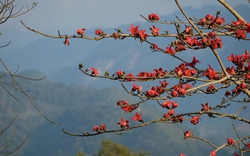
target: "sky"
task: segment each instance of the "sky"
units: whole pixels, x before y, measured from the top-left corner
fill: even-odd
[[[102,27],[100,28],[109,27],[115,27],[119,25],[126,24],[143,21],[143,20],[139,15],[141,14],[146,16],[150,13],[156,13],[160,15],[160,16],[170,14],[178,9],[176,5],[174,0],[155,0],[157,1],[149,0],[128,0],[124,1],[120,0],[54,0],[40,0],[36,8],[30,12],[24,15],[14,19],[9,20],[9,21],[0,27],[5,28],[16,28],[23,31],[26,29],[18,22],[21,20],[25,22],[29,26],[36,29],[43,31],[56,29],[77,28],[83,27],[88,29],[93,28]],[[183,7],[190,6],[195,7],[193,8],[202,7],[208,5],[222,5],[216,0],[179,0],[179,2]],[[250,5],[247,0],[228,0],[227,2],[234,7],[241,4]],[[27,5],[30,7],[35,0],[23,0],[21,1],[16,1],[17,7],[18,9],[23,5]]]

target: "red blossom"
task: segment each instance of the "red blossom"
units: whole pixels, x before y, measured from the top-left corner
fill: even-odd
[[[238,29],[235,34],[235,39],[236,37],[239,41],[241,39],[245,39],[246,37],[246,30],[244,30]]]
[[[174,123],[178,122],[182,123],[184,119],[183,116],[176,116],[178,117],[173,117],[172,120]]]
[[[238,27],[239,26],[244,26],[246,24],[245,21],[241,20],[237,20],[236,22],[234,21],[232,21],[232,26]]]
[[[124,80],[128,81],[132,81],[135,80],[134,75],[131,73],[128,74],[124,76]]]
[[[151,32],[154,36],[158,36],[159,34],[159,32],[160,28],[156,28],[154,24],[152,28],[148,28],[152,31]]]
[[[178,107],[178,103],[176,102],[172,102],[172,107],[173,109]]]
[[[77,32],[78,35],[84,36],[84,30],[87,30],[84,28],[80,28],[82,29],[78,29]]]
[[[142,91],[142,85],[141,85],[138,87],[134,82],[133,85],[132,90],[133,92],[137,90],[138,93],[141,93]]]
[[[215,49],[222,48],[223,42],[222,44],[222,40],[218,37],[217,37],[213,39],[212,38],[210,45],[212,49]]]
[[[173,109],[168,110],[168,113],[166,113],[170,116],[173,116],[175,114],[175,110]]]
[[[134,27],[133,23],[132,25],[131,23],[131,28],[127,30],[130,31],[132,36],[134,36],[138,34],[139,32],[138,28],[140,27],[138,26]]]
[[[151,90],[147,90],[145,94],[147,97],[155,97],[161,95],[153,89],[149,89]]]
[[[213,70],[213,69],[209,64],[209,66],[205,72],[202,74],[210,79],[217,79],[218,78],[217,74],[215,70]]]
[[[127,127],[128,129],[129,127],[129,123],[128,125],[129,121],[127,120],[123,120],[125,119],[121,118],[120,122],[116,123],[119,125],[121,125],[119,126],[123,129]]]
[[[175,97],[179,96],[178,92],[176,90],[172,90],[171,92],[171,96]]]
[[[214,31],[212,31],[208,33],[209,37],[214,38],[216,37],[216,35]]]
[[[161,19],[160,18],[158,14],[152,13],[148,15],[148,19],[151,20],[157,21]]]
[[[176,51],[170,47],[166,47],[166,53],[168,53],[174,55],[176,54]]]
[[[92,73],[91,74],[95,76],[99,75],[98,74],[98,70],[97,69],[93,67],[92,69],[91,67]]]
[[[177,41],[176,42],[175,51],[177,52],[181,51],[186,50],[186,47],[184,43]]]
[[[192,131],[188,131],[184,132],[184,139],[186,139],[192,137],[194,135],[190,132]]]
[[[246,23],[246,29],[245,29],[249,34],[250,32],[250,23]]]
[[[117,102],[117,106],[120,106],[122,110],[123,109],[125,112],[129,113],[127,112],[131,112],[137,108],[138,108],[139,105],[131,105],[125,100],[121,100]]]
[[[194,125],[198,124],[200,119],[200,117],[198,116],[193,116],[191,120],[190,119],[190,123],[192,123]]]
[[[216,156],[216,151],[214,149],[211,153],[210,151],[210,156]]]
[[[235,156],[240,156],[240,154],[234,153]]]
[[[227,143],[230,145],[232,145],[236,142],[231,138],[227,138]]]
[[[100,131],[105,131],[106,129],[106,125],[105,124],[101,124],[99,127]]]
[[[135,115],[136,116],[132,116],[132,120],[136,120],[140,122],[143,122],[141,115],[143,115],[136,112]]]
[[[204,104],[206,105],[201,104],[202,108],[201,111],[210,111],[212,109],[211,106],[210,107],[208,103]]]
[[[164,82],[160,81],[159,82],[161,86],[161,87],[166,88],[167,87],[169,83],[167,82],[165,81],[167,80],[162,81]]]
[[[233,65],[231,68],[227,67],[226,70],[230,75],[235,75],[235,70]]]
[[[94,126],[93,129],[93,131],[99,131],[99,126]]]
[[[228,91],[226,91],[225,94],[226,98],[227,97],[232,94]]]
[[[155,51],[159,50],[159,49],[158,45],[157,45],[153,43],[152,43],[150,47],[150,49]]]
[[[138,33],[139,36],[141,41],[145,41],[147,36],[146,31],[147,30],[143,30],[141,29]]]
[[[189,66],[194,68],[197,62],[198,63],[200,64],[200,61],[195,58],[197,57],[193,56],[193,58],[192,62],[188,63],[186,63],[186,66]]]
[[[171,101],[170,100],[166,100],[160,105],[164,108],[170,109],[171,107]]]
[[[66,45],[70,45],[69,40],[68,38],[65,38],[65,41],[63,43]]]
[[[101,29],[97,29],[96,31],[95,29],[95,34],[100,36],[104,34],[104,33]]]
[[[248,148],[250,148],[250,142],[245,146]]]
[[[210,85],[208,86],[206,91],[210,93],[212,93],[216,92],[216,87],[214,85]]]
[[[185,154],[181,154],[178,156],[187,156]]]
[[[185,25],[185,28],[184,33],[187,34],[192,34],[193,32],[192,27],[190,26]]]
[[[244,82],[240,83],[239,86],[238,84],[236,88],[239,89],[246,89],[247,87],[246,83]]]
[[[118,78],[122,78],[122,77],[124,74],[124,72],[120,70],[118,70],[117,72],[116,70],[116,75]]]
[[[223,18],[217,17],[216,21],[214,22],[219,25],[220,25],[224,23],[225,23],[225,19]]]

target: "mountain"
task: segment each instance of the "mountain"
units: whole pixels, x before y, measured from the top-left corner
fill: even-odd
[[[19,83],[22,83],[25,90],[29,90],[29,94],[33,97],[38,97],[34,101],[37,106],[42,109],[43,113],[49,118],[57,122],[61,122],[60,126],[53,125],[46,121],[35,109],[28,100],[28,99],[21,95],[21,103],[19,104],[6,92],[0,89],[1,103],[1,115],[0,120],[1,124],[1,128],[8,123],[17,112],[19,114],[17,119],[5,135],[0,135],[0,137],[5,137],[10,138],[12,129],[16,131],[14,139],[15,144],[11,144],[11,147],[16,146],[24,137],[28,138],[24,145],[16,154],[19,155],[37,155],[35,156],[49,155],[53,156],[60,155],[64,156],[75,155],[80,148],[87,154],[90,155],[98,151],[101,140],[107,138],[121,144],[127,146],[135,151],[141,150],[145,151],[149,151],[154,155],[164,155],[167,153],[171,155],[176,155],[183,153],[190,155],[201,155],[205,152],[208,153],[213,149],[204,143],[193,139],[187,140],[183,140],[183,131],[190,130],[195,134],[196,128],[189,128],[184,124],[156,124],[142,128],[132,130],[127,132],[122,135],[108,134],[85,138],[68,136],[61,131],[62,128],[73,133],[81,134],[85,131],[92,133],[93,126],[105,123],[108,129],[119,129],[118,123],[121,117],[128,119],[131,126],[139,123],[131,120],[131,116],[136,112],[126,113],[116,106],[117,100],[125,99],[131,102],[135,102],[135,100],[123,92],[118,89],[113,88],[97,89],[92,87],[71,85],[67,85],[60,83],[54,83],[48,80],[33,82],[27,82],[20,80]],[[165,111],[157,107],[153,107],[151,103],[144,103],[138,110],[142,115],[144,122],[154,119],[161,118]],[[1,81],[10,82],[7,78]],[[1,144],[7,139],[1,139]],[[18,95],[14,91],[12,95]]]
[[[109,83],[98,83],[89,79],[78,70],[78,64],[83,63],[87,67],[97,67],[103,74],[106,70],[110,70],[110,73],[119,70],[125,70],[128,72],[136,73],[140,71],[146,71],[161,67],[171,70],[180,63],[174,59],[159,52],[153,53],[151,51],[148,44],[139,42],[139,40],[136,41],[132,38],[127,38],[121,41],[111,39],[107,39],[96,42],[96,41],[77,39],[70,39],[70,46],[62,45],[63,39],[58,39],[44,38],[34,33],[27,30],[28,37],[36,35],[40,37],[40,38],[20,48],[4,54],[2,58],[11,70],[16,70],[19,64],[20,70],[35,69],[45,73],[46,76],[55,82],[59,82],[61,81],[68,84],[84,84],[95,85],[99,87],[106,87],[112,85]],[[249,43],[242,41],[239,42],[233,38],[223,38],[223,48],[218,50],[220,53],[225,63],[228,63],[227,57],[233,53],[242,53],[245,49],[249,49]],[[235,19],[225,8],[216,6],[208,6],[204,8],[195,8],[190,7],[184,8],[188,15],[202,18],[209,13],[215,15],[218,10],[221,12],[220,16],[224,17],[228,23]],[[215,60],[213,56],[209,50],[201,50],[197,51],[188,51],[177,55],[191,61],[191,60],[194,55],[203,62],[199,67],[205,67]],[[140,25],[140,28],[145,29],[149,32],[149,28],[154,24],[158,27],[160,27],[162,33],[165,29],[171,33],[176,33],[175,27],[172,25],[163,25],[155,23],[143,22],[145,23],[132,23],[135,25]],[[149,40],[156,43],[164,49],[175,38],[150,38]],[[167,16],[162,16],[160,19],[170,21],[176,21],[175,15],[181,19],[185,20],[183,16],[180,12],[176,12]],[[250,19],[246,14],[249,8],[248,6],[240,6],[235,8],[248,22]],[[62,33],[74,34],[76,28],[65,28],[65,30],[61,30]],[[125,33],[130,26],[131,25],[122,25],[116,28],[121,28]],[[90,30],[86,30],[86,35],[93,36],[95,29]],[[102,29],[107,33],[113,33],[115,28],[106,28],[108,29]],[[213,64],[214,68],[218,68],[218,64]],[[57,31],[56,29],[52,34],[56,35]],[[238,47],[231,43],[236,42]],[[21,39],[22,43],[26,39]],[[52,32],[50,29],[48,32]],[[17,32],[18,37],[19,32]]]

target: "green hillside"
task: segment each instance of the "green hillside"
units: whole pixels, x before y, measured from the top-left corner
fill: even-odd
[[[150,151],[152,155],[178,155],[182,153],[189,155],[202,155],[203,152],[208,153],[212,149],[202,142],[194,140],[183,140],[183,131],[190,129],[181,124],[157,124],[129,131],[120,136],[115,134],[106,134],[93,137],[88,137],[84,138],[68,136],[62,132],[62,128],[73,133],[81,134],[85,131],[92,133],[93,126],[105,123],[108,129],[119,129],[118,123],[121,117],[130,120],[130,126],[138,123],[130,119],[136,112],[126,113],[116,106],[117,100],[125,99],[132,103],[136,101],[123,91],[115,88],[98,89],[86,86],[66,85],[62,83],[53,83],[47,80],[33,82],[19,81],[32,97],[37,97],[35,102],[39,108],[41,108],[44,114],[53,121],[60,122],[61,126],[56,126],[51,124],[45,120],[24,96],[20,95],[21,99],[21,105],[16,101],[1,88],[0,93],[1,101],[1,116],[0,114],[1,129],[11,120],[14,115],[20,111],[19,115],[16,121],[11,127],[12,130],[16,130],[16,136],[13,141],[16,143],[20,142],[26,135],[28,139],[22,149],[18,151],[17,155],[31,155],[42,156],[46,155],[55,156],[59,155],[62,156],[76,155],[77,151],[81,150],[88,155],[96,154],[100,146],[101,141],[106,138],[126,146],[130,148],[134,151]],[[148,121],[162,117],[164,112],[157,108],[152,106],[151,103],[145,103],[140,108],[140,113],[142,113],[144,121]],[[5,141],[10,135],[10,131],[0,138],[1,143]],[[0,81],[9,81],[8,77],[4,77]],[[13,92],[16,96],[18,94]]]

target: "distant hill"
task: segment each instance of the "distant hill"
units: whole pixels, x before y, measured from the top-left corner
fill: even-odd
[[[0,91],[1,103],[1,108],[2,112],[0,117],[1,127],[10,121],[12,116],[21,109],[20,115],[17,120],[11,128],[13,130],[17,130],[16,143],[26,136],[28,140],[20,151],[18,151],[18,155],[32,155],[41,156],[48,155],[53,156],[60,155],[64,156],[75,155],[80,148],[89,155],[95,153],[99,148],[100,142],[104,137],[127,146],[136,151],[140,149],[145,151],[149,151],[153,154],[165,155],[167,153],[171,155],[177,155],[182,152],[188,155],[202,155],[202,153],[211,151],[211,148],[204,143],[193,140],[183,140],[183,131],[192,129],[195,134],[197,129],[193,126],[193,128],[188,127],[184,124],[157,124],[142,128],[129,131],[120,136],[113,134],[107,134],[94,137],[80,138],[67,136],[60,130],[63,128],[68,131],[80,134],[85,131],[92,132],[93,126],[105,123],[108,129],[118,129],[119,127],[116,123],[123,117],[130,120],[131,126],[138,123],[130,119],[135,113],[125,113],[116,106],[117,100],[125,99],[132,103],[136,101],[119,90],[114,88],[96,89],[92,87],[71,85],[66,85],[62,83],[53,83],[45,79],[44,81],[30,82],[29,83],[20,81],[32,97],[37,97],[36,103],[43,111],[46,116],[57,122],[61,122],[62,126],[56,126],[49,123],[38,113],[24,96],[20,105],[2,89]],[[139,109],[143,116],[144,121],[148,121],[162,117],[165,111],[156,107],[152,107],[152,103],[144,103]],[[1,79],[6,82],[10,79]]]
[[[135,41],[131,38],[127,38],[121,41],[116,41],[112,39],[101,40],[97,42],[93,41],[78,39],[70,39],[70,46],[66,46],[62,44],[63,40],[61,39],[42,38],[37,40],[36,40],[19,49],[13,50],[2,56],[2,58],[11,70],[16,70],[17,66],[20,66],[19,70],[34,69],[42,72],[54,82],[59,82],[61,81],[67,84],[75,84],[80,85],[84,84],[93,85],[100,87],[107,87],[111,85],[110,83],[100,83],[90,80],[77,69],[79,63],[83,63],[87,67],[98,67],[103,72],[110,69],[110,73],[120,69],[135,73],[155,68],[161,67],[169,69],[173,69],[179,62],[172,58],[161,53],[151,53],[151,51],[148,44]],[[221,16],[225,18],[228,23],[235,19],[225,8],[216,6],[210,6],[195,9],[191,7],[184,8],[190,17],[196,17],[201,18],[208,13],[215,15],[219,9],[221,12]],[[239,42],[233,38],[225,38],[223,48],[218,50],[222,56],[223,60],[227,63],[227,56],[233,53],[242,53],[245,49],[249,49],[250,47],[248,43],[243,41]],[[200,66],[206,66],[211,63],[214,59],[209,50],[200,50],[198,51],[188,51],[177,55],[185,57],[187,60],[191,60],[194,54],[198,59],[205,57],[205,59]],[[160,33],[166,30],[175,34],[175,27],[172,25],[164,25],[153,23],[143,22],[145,23],[132,23],[135,25],[140,25],[140,28],[145,29],[149,32],[149,28],[154,24],[161,29]],[[160,47],[165,48],[174,38],[161,38],[160,39],[150,38],[149,40],[158,44]],[[167,16],[161,16],[162,20],[172,21],[176,20],[175,15],[184,20],[185,20],[179,11]],[[239,11],[248,22],[250,19],[247,15],[249,8],[248,6],[238,6],[235,10]],[[64,33],[74,34],[76,28],[65,28]],[[126,33],[130,25],[122,25],[118,27]],[[114,33],[114,28],[103,29],[106,33]],[[86,35],[93,35],[94,29],[90,30],[86,30]],[[27,34],[31,37],[39,34],[35,34],[27,30]],[[233,43],[237,42],[237,47],[229,43]],[[52,34],[56,34],[57,30],[56,31]],[[16,32],[17,37],[19,32]]]

